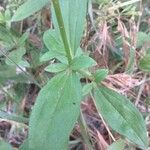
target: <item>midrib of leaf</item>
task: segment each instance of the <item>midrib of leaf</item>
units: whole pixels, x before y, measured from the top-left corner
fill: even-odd
[[[102,94],[105,95],[105,97],[107,97],[106,100],[109,101],[110,104],[115,108],[115,109],[119,114],[121,114],[121,116],[125,120],[126,123],[129,124],[133,131],[136,133],[136,135],[143,143],[146,143],[143,141],[143,139],[141,139],[140,135],[137,133],[137,131],[134,129],[134,126],[132,126],[132,124],[130,124],[130,122],[127,121],[126,117],[118,110],[117,109],[113,103],[111,103],[111,101],[109,100],[109,98],[108,98],[109,96],[107,96],[107,93],[105,93],[103,92]],[[98,93],[102,91],[98,90]],[[115,97],[113,95],[110,96]],[[136,116],[136,115],[135,115]],[[135,127],[136,128],[136,127]],[[144,145],[145,145],[145,144]]]

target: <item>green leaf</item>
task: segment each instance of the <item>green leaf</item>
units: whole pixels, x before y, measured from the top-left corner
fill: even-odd
[[[30,51],[30,55],[31,59],[30,64],[32,68],[35,68],[41,65],[42,63],[40,61],[40,56],[39,51],[37,51],[34,49]]]
[[[139,67],[142,71],[146,72],[150,72],[150,54],[145,55],[142,59],[140,59],[139,63]]]
[[[91,57],[84,55],[80,55],[82,56],[76,57],[74,58],[71,63],[71,67],[73,70],[77,70],[91,67],[92,66],[96,65],[95,59],[94,61]]]
[[[44,34],[43,39],[44,43],[46,46],[50,51],[54,51],[54,54],[56,52],[64,55],[65,53],[64,47],[59,35],[57,35],[55,30],[47,30]]]
[[[83,49],[82,51],[81,47],[78,47],[77,51],[76,52],[75,57],[79,57],[79,56],[83,55]]]
[[[63,20],[64,20],[65,30],[66,31],[68,40],[73,53],[75,54],[77,49],[78,48],[80,44],[81,38],[83,34],[85,23],[86,14],[87,10],[87,0],[60,0],[61,9]],[[52,15],[53,15],[52,19],[53,17],[54,26],[57,31],[58,35],[59,34],[59,30],[58,25],[56,19],[55,13],[53,11]]]
[[[134,62],[136,56],[136,52],[135,49],[131,48],[130,50],[128,63],[126,69],[126,71],[129,75],[130,74],[133,72],[135,64],[135,60]]]
[[[89,91],[90,93],[93,88],[93,83],[89,83],[85,85],[82,90],[82,95],[84,96],[88,94],[89,94]]]
[[[4,27],[5,26],[0,25],[0,41],[6,42],[7,44],[12,45],[14,41],[13,36],[9,30]]]
[[[109,146],[107,150],[124,150],[125,148],[125,144],[124,140],[121,139],[114,142],[114,143]]]
[[[5,78],[9,78],[16,75],[16,68],[15,67],[11,67],[6,65],[0,65],[0,78],[5,77]]]
[[[25,118],[20,115],[21,116],[14,115],[16,114],[11,114],[1,111],[0,112],[0,118],[14,121],[21,123],[28,123],[29,119],[28,121],[28,118]]]
[[[30,33],[26,32],[19,38],[18,45],[20,47],[25,45],[25,41],[28,39],[29,35],[29,34]]]
[[[51,51],[49,51],[45,53],[40,56],[40,62],[48,61],[55,58],[56,57],[61,55],[58,53],[54,53],[56,52],[49,50]]]
[[[4,82],[9,79],[15,76],[16,76],[16,67],[13,67],[5,65],[0,65],[0,83]]]
[[[12,80],[16,82],[14,83],[18,83],[18,82],[22,83],[26,83],[30,81],[30,82],[34,82],[32,81],[31,81],[29,77],[27,77],[24,73],[20,74],[22,73],[18,74],[16,74],[16,67],[15,66],[1,65],[0,66],[0,82],[1,84],[7,81],[8,80]]]
[[[11,65],[15,66],[15,65],[20,63],[22,60],[23,55],[26,53],[26,49],[23,47],[22,47],[18,48],[18,49],[13,51],[9,53],[8,58],[6,58],[6,63],[7,65]]]
[[[12,146],[11,148],[10,144],[7,143],[1,140],[0,141],[0,149],[3,150],[12,150]]]
[[[43,87],[39,94],[33,109],[30,120],[29,129],[29,149],[34,150],[40,149],[41,150],[55,150],[68,149],[68,144],[69,136],[79,115],[80,111],[81,95],[82,97],[81,90],[81,85],[79,81],[79,79],[75,73],[67,72],[65,72],[57,75],[48,82],[46,86]]]
[[[50,1],[48,0],[27,0],[27,2],[26,2],[18,8],[13,17],[12,16],[12,21],[19,21],[24,19],[28,17],[38,11],[43,7]]]
[[[143,46],[143,45],[146,41],[150,41],[150,35],[143,32],[138,32],[137,35],[137,47],[139,47]]]
[[[59,63],[56,63],[52,64],[48,66],[44,69],[45,71],[55,73],[63,71],[68,67],[66,64]]]
[[[47,52],[43,54],[40,58],[40,62],[44,62],[55,58],[59,60],[59,61],[63,63],[67,63],[67,59],[66,56],[62,55],[62,54],[55,51],[54,51],[51,50]]]
[[[20,73],[15,76],[13,76],[10,78],[8,79],[15,81],[15,83],[30,83],[28,82],[33,83],[33,80],[22,72],[23,73]]]
[[[17,83],[19,84],[15,84],[12,88],[12,92],[14,92],[12,94],[14,98],[15,102],[17,102],[19,104],[24,98],[28,90],[28,86],[27,88],[26,84],[21,83]],[[17,76],[18,78],[18,75]]]
[[[0,22],[1,24],[5,23],[6,20],[4,15],[1,11],[0,14]]]
[[[102,87],[95,89],[94,96],[95,94],[95,99],[98,110],[100,111],[104,118],[108,123],[112,129],[118,132],[123,135],[136,144],[141,148],[146,149],[146,148],[148,144],[147,134],[145,122],[142,116],[138,110],[136,108],[128,99],[114,91],[111,90],[105,87]]]
[[[95,80],[97,83],[100,82],[105,79],[108,74],[109,70],[108,72],[108,69],[101,69],[97,70],[94,74]]]
[[[29,69],[30,65],[26,60],[22,60],[16,65],[18,65],[22,67],[28,67]]]

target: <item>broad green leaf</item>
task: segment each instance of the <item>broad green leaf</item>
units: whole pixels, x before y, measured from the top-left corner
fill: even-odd
[[[87,0],[60,0],[61,10],[64,22],[65,28],[67,35],[68,40],[73,53],[75,54],[77,49],[80,45],[81,38],[83,34],[86,18],[87,4]],[[55,29],[58,31],[56,31],[59,35],[59,30],[58,25],[56,19],[55,13],[53,11],[52,15]]]
[[[71,67],[73,70],[77,70],[91,67],[92,66],[96,65],[95,59],[94,61],[91,57],[84,55],[80,55],[82,56],[76,57],[74,58],[71,63]]]
[[[7,60],[6,58],[6,63],[7,65],[11,65],[15,66],[15,65],[20,63],[22,60],[23,55],[27,52],[26,51],[24,47],[22,47],[18,48],[18,49],[13,51],[9,53]]]
[[[114,143],[109,146],[107,150],[124,150],[126,145],[125,144],[124,140],[121,139],[114,142]]]
[[[59,36],[60,35],[57,35],[55,30],[47,30],[44,34],[43,39],[44,43],[49,50],[52,51],[57,52],[55,53],[65,54],[65,52],[63,44]]]
[[[111,90],[105,87],[100,87],[94,90],[96,91],[94,92],[96,104],[98,109],[108,123],[112,129],[118,132],[123,135],[136,144],[140,147],[144,149],[146,149],[146,148],[148,144],[147,134],[145,122],[142,116],[138,110],[136,108],[128,99],[114,91]]]
[[[30,120],[29,129],[29,146],[30,150],[63,150],[67,150],[68,148],[68,143],[70,132],[71,132],[78,117],[80,112],[80,104],[82,95],[81,92],[81,85],[79,81],[79,79],[76,74],[69,71],[57,75],[50,80],[42,89],[39,94],[35,104],[32,111]]]
[[[97,70],[94,74],[95,80],[97,83],[100,82],[105,79],[108,74],[109,70],[108,72],[108,69],[101,69]]]
[[[142,71],[146,72],[150,72],[150,54],[145,55],[142,59],[140,59],[139,63],[139,67]]]
[[[45,71],[55,73],[63,71],[67,68],[67,65],[65,64],[59,63],[55,63],[53,64],[52,64],[48,66],[44,69]]]
[[[11,146],[9,146],[11,145],[1,140],[0,141],[0,149],[3,150],[13,150]]]
[[[19,7],[12,18],[12,21],[19,21],[24,19],[28,17],[38,11],[47,4],[48,4],[49,0],[27,0],[26,2]]]

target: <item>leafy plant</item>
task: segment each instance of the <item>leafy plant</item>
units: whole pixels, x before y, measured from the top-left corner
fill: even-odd
[[[54,58],[57,60],[56,63],[48,65],[45,69],[46,71],[56,73],[54,77],[50,79],[47,83],[41,90],[38,96],[32,111],[29,123],[29,136],[27,142],[22,146],[22,150],[28,148],[31,150],[47,150],[51,149],[53,150],[68,149],[69,136],[80,115],[80,106],[83,96],[90,93],[97,108],[111,128],[130,140],[141,148],[146,149],[148,145],[147,132],[145,122],[142,116],[135,106],[131,103],[129,99],[110,89],[101,84],[101,81],[104,80],[108,73],[108,70],[102,69],[96,71],[93,73],[88,70],[97,63],[83,51],[80,46],[80,42],[83,35],[85,20],[86,17],[88,0],[52,0],[52,16],[54,28],[49,30],[44,33],[43,39],[48,51],[41,56],[40,60],[43,62],[48,61]],[[13,22],[21,20],[33,14],[47,4],[49,4],[48,0],[29,0],[19,7],[12,19]],[[16,54],[14,50],[9,54],[9,58],[15,59],[19,65],[22,61],[23,55],[25,54],[25,50],[19,44]],[[80,81],[81,77],[87,78],[92,83],[88,83],[86,87],[83,87]],[[6,65],[13,66],[11,65],[6,58]]]

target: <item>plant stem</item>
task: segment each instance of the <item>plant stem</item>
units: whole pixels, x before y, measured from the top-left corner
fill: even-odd
[[[80,128],[82,137],[84,140],[84,141],[86,144],[88,150],[93,150],[93,148],[90,141],[90,138],[87,132],[87,128],[86,127],[85,128],[86,124],[83,118],[82,112],[81,111],[78,121]]]
[[[72,59],[72,55],[71,51],[72,52],[70,47],[69,44],[67,37],[67,35],[65,29],[64,23],[61,11],[60,6],[59,0],[52,0],[53,5],[55,12],[59,28],[61,36],[61,38],[62,38],[66,53],[68,60],[68,64],[71,64]],[[79,73],[86,77],[90,80],[93,81],[94,79],[90,73],[89,75],[86,71],[80,70],[78,70]]]
[[[67,34],[66,33],[64,24],[62,15],[60,7],[59,0],[52,0],[52,1],[54,8],[57,20],[58,23],[61,36],[61,37],[63,41],[64,46],[68,60],[69,65],[70,64],[72,59],[71,49],[69,45],[68,39],[67,38]]]

